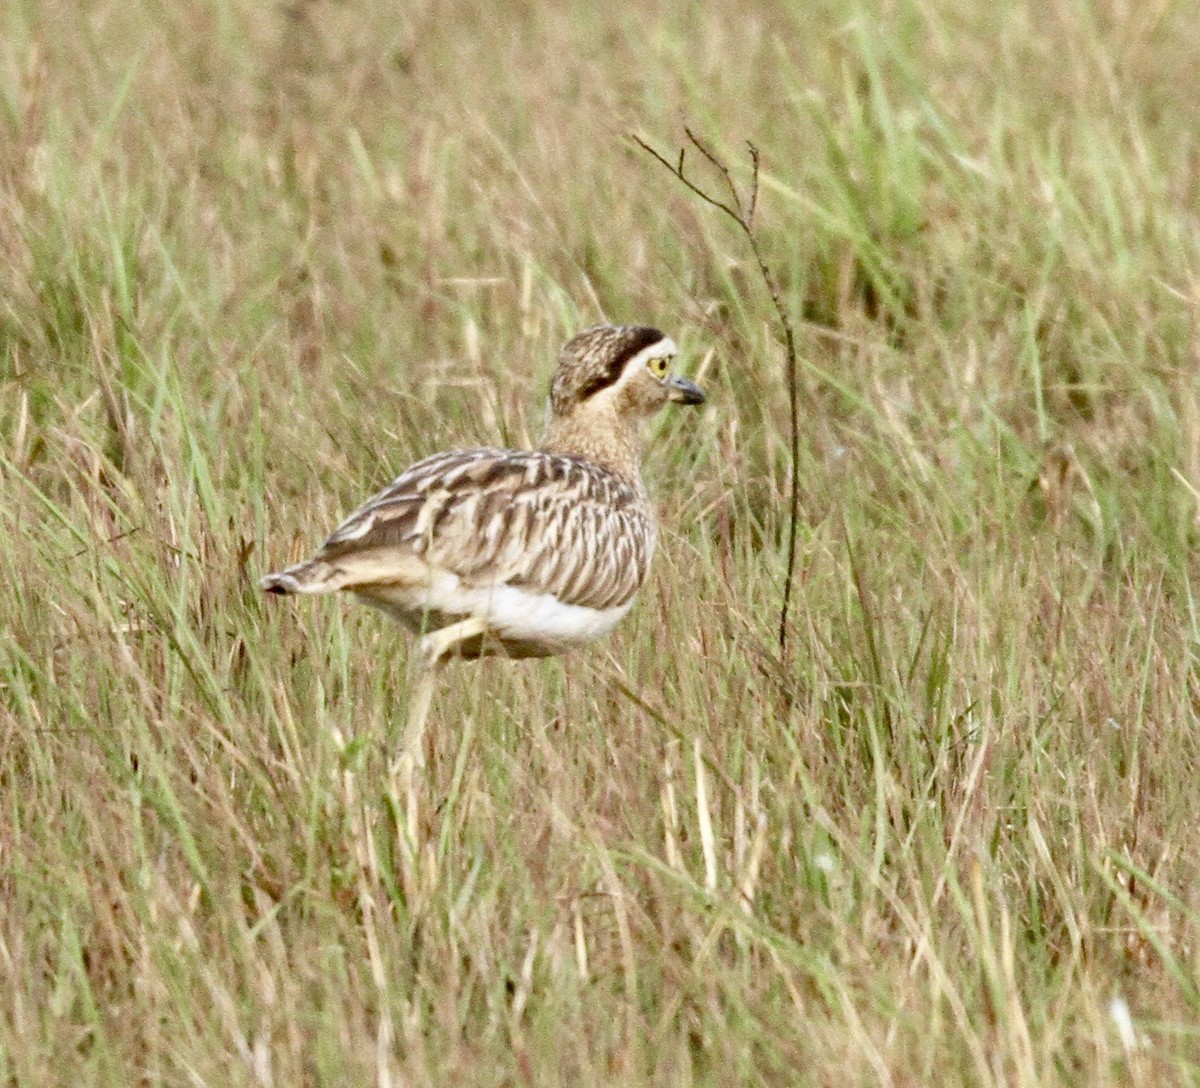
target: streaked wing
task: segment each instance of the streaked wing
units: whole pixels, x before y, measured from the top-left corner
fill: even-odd
[[[531,499],[529,520],[521,513],[521,502],[514,504],[509,538],[503,563],[508,572],[505,582],[535,592],[551,593],[562,602],[603,610],[628,603],[647,578],[655,542],[654,524],[635,500],[627,506],[613,504],[589,493],[599,481],[588,473],[589,488],[580,496],[561,499],[551,494]]]
[[[333,561],[356,553],[378,549],[399,548],[418,554],[423,554],[433,530],[450,509],[455,491],[465,497],[477,488],[480,470],[496,460],[503,451],[479,449],[440,453],[417,462],[346,518],[326,540],[316,558]]]
[[[386,581],[393,556],[397,580],[410,577],[413,557],[432,568],[453,572],[469,585],[506,584],[553,595],[565,603],[601,609],[625,604],[645,582],[654,548],[655,528],[633,486],[601,467],[572,457],[535,451],[480,449],[439,454],[418,463],[347,518],[328,539],[316,558],[350,567],[360,557],[371,572],[370,581]]]

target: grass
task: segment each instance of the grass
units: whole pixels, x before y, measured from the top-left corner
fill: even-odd
[[[622,1084],[1159,1085],[1200,1083],[1200,764],[1197,568],[1200,462],[1197,20],[1189,3],[713,3],[606,12],[596,5],[292,3],[13,0],[0,11],[0,573],[0,1082],[13,1085]],[[349,508],[417,456],[448,444],[533,441],[555,349],[575,328],[605,316],[667,328],[712,394],[703,415],[679,413],[657,426],[646,466],[667,525],[652,584],[609,643],[564,661],[455,668],[440,685],[425,821],[409,828],[386,771],[406,705],[406,636],[374,615],[336,601],[271,602],[256,591],[258,574],[302,554]],[[734,162],[750,138],[763,154],[760,240],[800,329],[803,430],[799,464],[788,462],[786,378],[770,304],[739,236],[634,147],[631,131],[666,149],[682,142],[681,116]],[[776,632],[792,470],[805,485],[789,658],[778,658]]]

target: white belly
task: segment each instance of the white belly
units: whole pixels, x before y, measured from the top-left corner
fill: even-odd
[[[543,646],[547,652],[561,652],[604,636],[630,611],[633,600],[612,608],[598,609],[564,603],[550,594],[538,593],[507,585],[464,587],[456,575],[442,571],[425,586],[394,587],[374,586],[358,591],[360,596],[404,622],[415,630],[422,630],[427,616],[434,617],[436,626],[468,617],[478,617],[486,622],[492,634],[506,642]]]
[[[630,611],[632,600],[620,606],[606,609],[597,609],[563,603],[551,595],[532,593],[510,586],[500,586],[478,589],[459,594],[458,600],[473,598],[468,612],[485,620],[496,633],[506,640],[561,643],[570,646],[582,644],[607,634]]]

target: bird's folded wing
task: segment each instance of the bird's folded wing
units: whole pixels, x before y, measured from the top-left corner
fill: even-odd
[[[516,531],[501,556],[506,571],[505,582],[533,592],[551,594],[563,603],[603,610],[628,604],[646,579],[654,546],[654,524],[638,509],[617,509],[586,498],[578,501],[553,504],[543,511],[535,511],[536,530],[527,533],[528,541],[523,547],[520,532]],[[524,523],[514,511],[514,530],[521,530]]]
[[[327,540],[316,558],[345,569],[349,584],[417,583],[435,572],[449,572],[471,585],[513,585],[537,593],[549,593],[566,603],[601,609],[627,604],[646,578],[654,545],[654,526],[632,486],[613,474],[578,459],[544,453],[484,449],[440,454],[417,463],[347,518]]]

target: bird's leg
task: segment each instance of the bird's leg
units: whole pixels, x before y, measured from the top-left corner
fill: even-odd
[[[479,618],[470,618],[429,633],[420,640],[417,649],[419,660],[416,682],[411,692],[402,752],[419,752],[431,704],[437,669],[456,646],[486,632],[488,626]]]
[[[406,725],[400,753],[393,770],[399,776],[399,787],[405,798],[408,825],[415,841],[418,815],[418,794],[415,779],[416,767],[424,765],[425,733],[439,666],[455,646],[485,633],[488,626],[479,618],[470,618],[431,632],[421,639],[417,647],[418,661],[415,681],[410,691]]]

